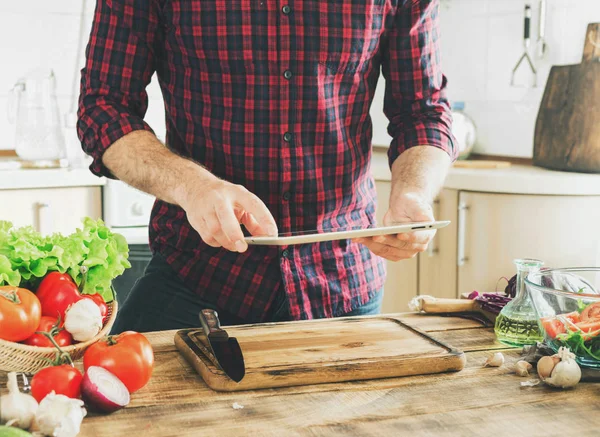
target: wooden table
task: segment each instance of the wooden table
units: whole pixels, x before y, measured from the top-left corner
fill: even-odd
[[[230,393],[217,393],[208,388],[173,346],[174,331],[147,334],[155,349],[156,365],[153,377],[147,386],[133,395],[131,404],[125,409],[107,416],[90,415],[84,419],[80,437],[149,436],[374,436],[538,436],[597,436],[600,432],[600,384],[581,383],[573,390],[556,390],[543,385],[525,388],[519,383],[527,379],[515,375],[511,367],[519,358],[520,349],[508,349],[495,341],[493,330],[468,320],[411,314],[395,315],[403,321],[431,333],[435,337],[466,352],[467,362],[465,369],[457,373]],[[506,362],[502,368],[485,368],[481,366],[490,354],[500,350],[505,354]],[[0,372],[0,383],[5,386],[6,376]],[[243,405],[244,409],[233,409],[234,402]]]

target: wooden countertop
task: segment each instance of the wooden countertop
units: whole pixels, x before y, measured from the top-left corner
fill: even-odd
[[[329,436],[479,436],[483,435],[502,436],[542,435],[547,436],[596,436],[600,427],[600,384],[581,383],[571,391],[554,390],[544,385],[522,388],[520,382],[526,380],[513,374],[512,366],[518,359],[520,349],[507,349],[496,341],[492,330],[469,320],[412,314],[394,315],[403,321],[430,333],[435,337],[466,352],[467,362],[465,369],[456,373],[229,393],[217,393],[208,388],[177,351],[173,343],[174,331],[149,333],[148,337],[154,346],[156,362],[153,378],[147,386],[133,395],[131,404],[124,410],[105,416],[89,414],[82,424],[81,437],[128,436]],[[502,350],[507,359],[502,368],[483,368],[482,364],[492,351]],[[6,375],[0,371],[0,383],[5,387]],[[243,405],[244,409],[233,409],[234,402]]]

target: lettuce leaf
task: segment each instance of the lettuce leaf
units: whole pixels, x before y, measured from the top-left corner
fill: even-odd
[[[83,219],[83,227],[75,230],[72,234],[65,236],[59,233],[43,236],[29,226],[15,228],[12,223],[0,220],[0,285],[5,284],[24,287],[35,290],[40,281],[48,272],[57,271],[70,274],[84,293],[100,293],[109,303],[113,298],[112,280],[132,266],[128,260],[129,250],[126,240],[122,235],[113,233],[101,219],[95,220],[88,217]],[[89,268],[84,280],[81,270],[82,265]]]

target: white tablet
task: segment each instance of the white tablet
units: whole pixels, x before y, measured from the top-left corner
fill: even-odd
[[[442,228],[450,224],[450,221],[434,221],[432,222],[422,222],[406,223],[389,226],[377,226],[362,228],[344,228],[328,231],[304,231],[288,233],[283,233],[276,236],[249,236],[244,239],[250,245],[270,245],[281,246],[329,241],[386,235],[413,232],[421,230],[436,229]]]

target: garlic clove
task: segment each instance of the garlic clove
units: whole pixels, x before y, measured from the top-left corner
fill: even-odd
[[[537,365],[537,372],[539,377],[543,380],[550,377],[555,366],[560,362],[560,358],[556,355],[551,356],[545,356],[539,359]]]
[[[523,377],[529,375],[529,371],[532,369],[532,365],[528,362],[524,361],[518,361],[515,366],[515,370],[516,374]]]
[[[484,364],[484,367],[499,367],[503,365],[504,363],[504,357],[502,353],[498,352],[493,355],[494,356],[488,357],[488,358]]]

